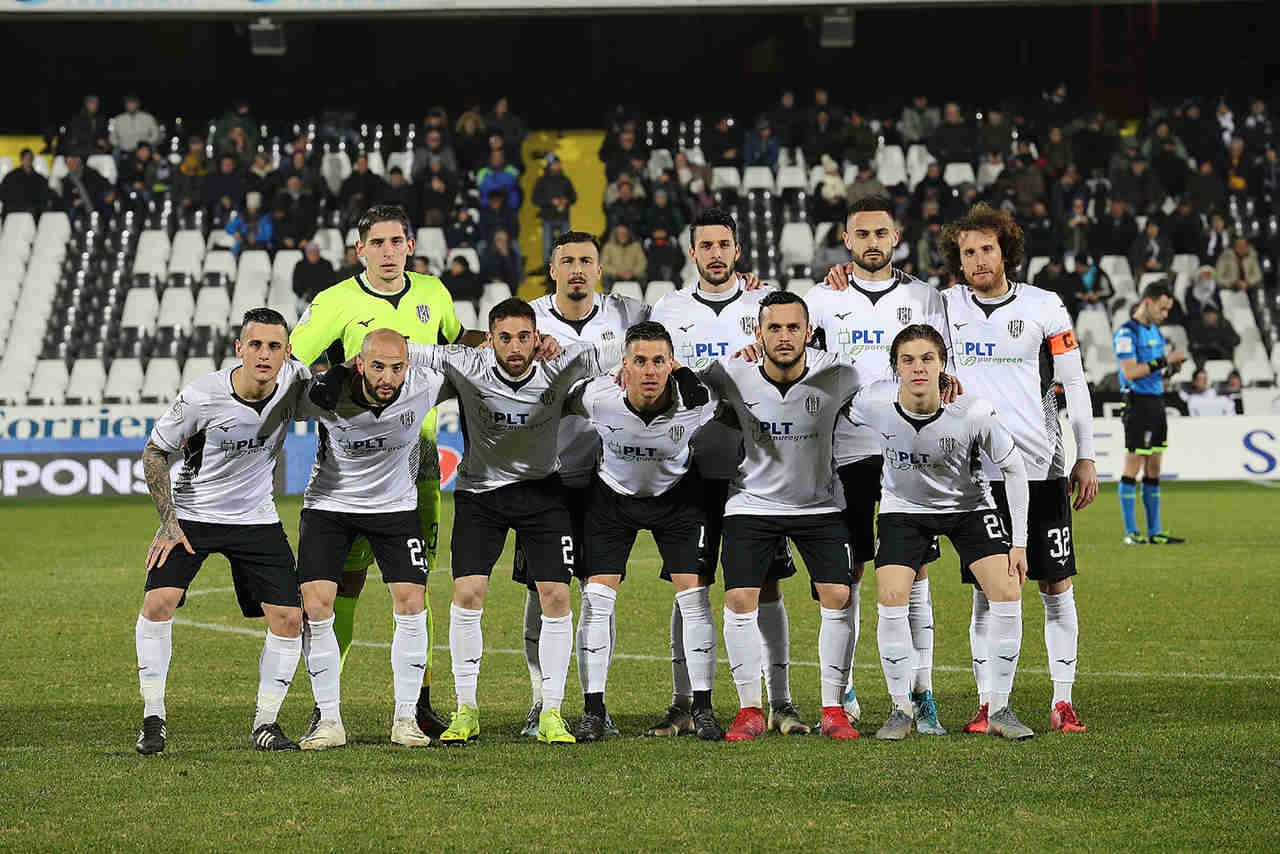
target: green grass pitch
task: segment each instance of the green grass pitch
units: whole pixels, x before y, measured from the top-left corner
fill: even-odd
[[[9,665],[0,669],[0,850],[597,850],[1186,849],[1279,848],[1280,672],[1279,493],[1256,484],[1169,484],[1163,489],[1166,525],[1192,542],[1184,547],[1123,548],[1114,484],[1076,520],[1081,665],[1074,698],[1090,732],[1070,737],[1046,731],[1050,694],[1042,633],[1043,611],[1033,584],[1025,589],[1025,639],[1013,703],[1038,737],[1022,745],[977,736],[913,737],[901,744],[772,736],[746,746],[637,738],[669,701],[668,622],[672,591],[656,578],[657,555],[647,534],[639,539],[618,604],[618,653],[609,682],[609,708],[625,735],[601,744],[556,749],[516,739],[530,696],[521,640],[522,589],[509,582],[510,547],[496,571],[484,618],[486,654],[481,673],[482,741],[464,749],[407,750],[389,745],[391,604],[384,586],[371,579],[357,615],[357,641],[344,675],[344,717],[352,745],[322,754],[259,755],[247,744],[262,627],[239,617],[224,560],[207,561],[176,624],[168,696],[169,747],[162,756],[144,760],[132,750],[140,715],[133,636],[154,512],[146,498],[0,504],[3,639]],[[966,639],[970,601],[948,544],[932,581],[937,625],[935,685],[945,727],[957,731],[976,706]],[[784,585],[792,627],[792,692],[807,718],[817,716],[816,610],[802,575]],[[874,580],[866,579],[856,677],[867,735],[883,721],[888,706],[876,652]],[[442,712],[454,705],[447,644],[449,576],[439,571],[430,581],[435,633],[434,702]],[[298,736],[313,704],[301,667],[281,716],[286,732]],[[716,678],[716,712],[727,727],[737,707],[726,664]],[[580,710],[576,672],[570,672],[566,710],[571,726]],[[299,501],[278,502],[294,545]],[[440,563],[447,566],[452,501],[446,498]],[[722,589],[712,597],[719,627]]]

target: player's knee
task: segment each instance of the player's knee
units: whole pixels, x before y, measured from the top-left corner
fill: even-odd
[[[396,583],[389,586],[393,601],[393,612],[398,615],[415,615],[425,610],[425,586],[411,583]]]
[[[734,613],[747,613],[758,608],[761,600],[761,590],[754,588],[734,588],[725,591],[725,606]]]
[[[1047,595],[1058,595],[1067,591],[1072,585],[1070,578],[1056,580],[1040,580],[1038,584],[1040,592]]]
[[[459,607],[468,610],[479,610],[483,608],[485,597],[485,588],[482,577],[474,576],[455,579],[453,602]]]
[[[983,584],[983,591],[989,600],[993,602],[1010,602],[1019,600],[1021,596],[1021,590],[1016,577],[1004,575],[993,580],[988,584]]]
[[[175,588],[169,589],[154,589],[146,592],[140,612],[145,619],[152,622],[162,622],[171,619],[175,614],[178,603],[181,599],[182,591]]]
[[[301,634],[303,621],[301,608],[289,608],[265,606],[264,611],[269,631],[278,637],[289,638],[297,637]]]
[[[820,584],[816,586],[820,605],[824,608],[835,610],[844,610],[849,606],[851,599],[851,592],[849,586],[837,584]]]
[[[877,584],[877,600],[879,604],[891,607],[905,606],[909,604],[910,589],[890,584]]]
[[[548,583],[538,583],[538,591],[541,608],[545,617],[556,618],[567,615],[570,611],[570,589],[568,584]]]

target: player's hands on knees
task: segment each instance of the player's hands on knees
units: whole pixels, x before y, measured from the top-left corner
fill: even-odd
[[[759,342],[753,342],[740,350],[733,354],[735,358],[741,358],[749,363],[754,363],[759,361],[763,355],[763,349]]]
[[[848,277],[852,274],[853,266],[851,262],[847,264],[835,264],[828,271],[824,284],[833,289],[839,291],[843,291],[849,287]]]
[[[963,389],[962,385],[957,377],[945,373],[940,375],[940,387],[941,399],[943,403],[948,404],[953,403],[957,397],[963,393]]]
[[[184,547],[189,554],[194,554],[194,550],[178,523],[176,518],[162,526],[157,532],[149,549],[146,567],[148,573],[153,567],[163,566],[172,550],[180,544]]]
[[[1028,570],[1027,556],[1025,547],[1013,547],[1009,553],[1009,573],[1010,577],[1017,575],[1019,586],[1025,583]]]
[[[549,334],[541,334],[539,338],[539,342],[532,357],[536,360],[550,360],[562,354],[565,351],[556,338]]]
[[[1074,499],[1072,505],[1074,511],[1082,510],[1094,501],[1098,493],[1099,487],[1099,479],[1094,461],[1087,459],[1079,459],[1074,465],[1070,475],[1070,482],[1069,487]]]

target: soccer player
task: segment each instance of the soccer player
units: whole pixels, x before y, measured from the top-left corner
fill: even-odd
[[[1098,479],[1093,457],[1092,406],[1069,314],[1056,294],[1009,278],[1022,262],[1025,248],[1022,231],[1009,215],[980,204],[945,228],[941,242],[949,269],[963,284],[943,291],[955,369],[967,392],[991,402],[1013,435],[1029,478],[1028,577],[1037,580],[1045,610],[1045,636],[1053,694],[1050,717],[1051,729],[1069,732],[1085,731],[1073,708],[1071,693],[1077,666],[1078,621],[1071,578],[1077,572],[1070,512],[1087,507],[1097,495]],[[993,613],[988,599],[970,572],[962,568],[962,579],[974,585],[970,638],[980,706],[965,732],[985,732],[992,706],[987,621]],[[1076,440],[1077,456],[1068,479],[1054,386],[1055,375],[1064,387],[1070,424]],[[986,459],[982,462],[1007,531],[1012,526],[1002,472]]]
[[[592,234],[570,230],[556,237],[551,250],[550,273],[556,291],[531,302],[540,332],[553,336],[561,344],[618,344],[623,340],[629,327],[648,317],[649,309],[644,303],[618,294],[600,295],[595,292],[602,275],[599,241]],[[561,421],[557,442],[560,461],[560,477],[564,486],[576,549],[582,549],[584,520],[591,491],[591,479],[601,448],[599,436],[585,419],[568,413]],[[528,577],[522,538],[517,534],[515,580],[528,585],[524,615],[524,642],[534,701],[520,735],[535,738],[542,709],[539,645],[542,617],[539,594]],[[606,718],[606,732],[611,735],[619,734],[611,719]],[[584,670],[583,652],[579,650],[579,671]],[[574,566],[580,573],[586,566],[578,559]]]
[[[832,444],[837,415],[859,389],[858,371],[837,355],[806,348],[812,332],[804,300],[791,292],[773,292],[761,301],[756,334],[765,357],[759,366],[740,359],[714,361],[700,375],[741,424],[745,454],[730,488],[724,523],[725,643],[741,707],[725,739],[732,741],[752,740],[765,732],[761,693],[763,646],[758,624],[760,594],[780,537],[789,537],[801,552],[822,607],[818,641],[822,706],[820,730],[830,738],[852,739],[858,736],[840,702],[846,683],[852,633],[849,619],[852,554],[835,476]]]
[[[662,576],[674,584],[677,602],[684,610],[682,646],[688,651],[694,730],[699,739],[718,742],[725,736],[711,709],[711,694],[715,675],[716,637],[707,592],[698,575],[699,546],[706,534],[702,487],[692,467],[690,443],[717,412],[692,370],[677,367],[669,334],[661,324],[643,321],[627,329],[622,372],[623,389],[608,375],[580,385],[570,397],[566,410],[578,414],[603,441],[599,471],[586,502],[585,537],[579,577],[584,579],[577,643],[585,710],[574,735],[579,743],[604,740],[607,715],[604,696],[614,645],[613,619],[618,592],[637,533],[649,529],[663,561]],[[677,379],[683,379],[685,387],[677,390]]]
[[[761,301],[767,294],[749,273],[740,277],[734,270],[741,253],[735,218],[714,207],[701,213],[692,223],[690,254],[700,275],[695,287],[686,287],[663,296],[653,308],[651,319],[664,325],[673,339],[677,360],[695,370],[703,370],[717,358],[729,356],[754,343]],[[791,699],[789,679],[790,626],[779,581],[796,573],[785,538],[781,538],[760,592],[759,627],[765,646],[765,680],[770,702],[769,729],[788,734],[805,734],[810,731]],[[735,478],[742,455],[742,437],[737,428],[715,421],[705,427],[693,443],[695,465],[704,488],[703,508],[708,531],[699,558],[701,585],[707,591],[714,583],[730,481]],[[651,736],[672,736],[694,731],[691,679],[684,642],[683,613],[678,595],[673,602],[670,626],[673,684],[672,703],[659,721],[646,732]],[[692,605],[698,615],[711,604],[705,593],[702,600]]]
[[[355,376],[343,364],[331,367],[315,391],[319,398],[326,388],[332,396],[322,407],[309,397],[304,410],[320,424],[316,459],[305,491],[301,516],[298,578],[308,622],[306,660],[320,720],[299,742],[304,750],[322,750],[346,745],[346,735],[340,712],[340,651],[334,631],[334,608],[346,558],[357,535],[367,540],[392,597],[395,628],[390,652],[395,700],[390,741],[408,747],[427,746],[431,739],[417,724],[417,708],[429,651],[426,611],[427,541],[417,507],[421,422],[439,402],[453,395],[453,389],[438,371],[410,365],[406,341],[399,331],[382,328],[368,332],[355,359]]]
[[[887,356],[890,344],[901,330],[910,325],[924,323],[937,328],[946,328],[941,296],[933,286],[891,266],[893,251],[901,238],[893,218],[894,204],[884,196],[870,196],[853,203],[846,220],[845,243],[854,261],[833,267],[828,278],[832,285],[815,287],[805,296],[814,329],[813,346],[859,360],[870,378],[874,368],[884,365],[877,379],[892,379],[892,367]],[[860,587],[866,562],[874,560],[876,503],[880,500],[883,463],[879,438],[873,429],[843,420],[838,422],[835,445],[837,469],[846,500],[845,517],[851,533],[854,558],[852,595],[853,647],[855,657],[860,625]],[[935,539],[910,589],[908,620],[912,635],[911,696],[916,727],[921,734],[945,735],[932,692],[934,617],[926,564],[939,559]],[[849,683],[843,698],[844,707],[856,724],[860,709],[853,683],[854,671],[851,657]]]
[[[1021,586],[1026,574],[1027,479],[1021,455],[990,403],[972,393],[943,406],[939,386],[948,351],[940,333],[930,325],[913,323],[894,336],[888,357],[898,380],[881,380],[855,397],[847,420],[874,431],[885,461],[879,517],[876,562],[879,654],[892,704],[891,713],[875,737],[899,742],[909,734],[916,709],[911,696],[909,599],[917,571],[936,537],[946,534],[992,604],[986,640],[996,657],[988,732],[1013,740],[1029,739],[1034,733],[1016,719],[1009,703],[1022,637]],[[1002,471],[1012,522],[1012,541],[979,469],[978,455],[985,454]]]
[[[420,344],[459,343],[475,346],[483,345],[484,333],[464,330],[455,313],[452,298],[437,277],[405,271],[406,260],[413,255],[414,243],[407,214],[400,206],[380,205],[370,208],[358,223],[357,254],[365,260],[366,270],[320,292],[303,315],[290,339],[295,357],[310,365],[335,342],[339,343],[347,360],[360,350],[364,338],[372,329],[391,328]],[[428,573],[435,567],[440,508],[440,476],[436,446],[436,415],[433,411],[419,422],[422,444],[419,456],[417,508],[426,532]],[[374,555],[366,538],[356,537],[345,563],[339,592],[334,604],[334,629],[341,653],[340,669],[350,651],[357,602]],[[426,732],[436,738],[447,725],[432,709],[430,701],[432,643],[428,643],[428,660],[417,714],[419,725]],[[427,622],[429,636],[432,623],[428,597]],[[319,720],[313,711],[312,724]]]
[[[167,740],[165,690],[170,661],[173,615],[206,557],[217,551],[229,560],[238,601],[245,617],[265,617],[267,631],[259,665],[259,686],[250,742],[258,750],[296,750],[299,746],[285,735],[276,719],[296,669],[301,649],[302,614],[292,552],[272,498],[273,471],[310,374],[302,364],[291,360],[286,320],[272,309],[258,308],[245,313],[235,348],[239,362],[184,386],[170,409],[156,422],[143,453],[144,476],[161,521],[148,554],[145,593],[135,633],[144,720],[135,746],[145,756],[164,751]],[[171,486],[168,454],[182,451],[184,463]]]
[[[1123,415],[1126,451],[1123,475],[1119,484],[1119,495],[1127,545],[1148,544],[1182,544],[1185,540],[1162,531],[1160,512],[1160,476],[1162,456],[1167,447],[1167,422],[1163,399],[1165,376],[1178,372],[1187,355],[1182,349],[1169,350],[1159,328],[1173,304],[1173,293],[1165,280],[1146,285],[1139,304],[1128,321],[1117,329],[1114,336],[1114,350],[1119,363],[1118,372],[1126,403]],[[1138,476],[1142,478],[1142,498],[1147,524],[1147,537],[1138,532],[1135,506]]]
[[[491,349],[475,350],[458,347],[409,347],[415,361],[442,371],[458,392],[466,437],[466,452],[458,471],[452,549],[454,592],[450,622],[450,647],[458,709],[440,740],[445,745],[462,745],[480,736],[477,685],[483,647],[481,621],[489,578],[511,528],[523,541],[528,575],[536,584],[541,601],[542,621],[539,645],[543,709],[539,717],[538,740],[550,744],[575,743],[560,714],[573,639],[569,584],[574,569],[575,545],[555,446],[564,404],[573,383],[606,373],[608,363],[617,364],[622,342],[608,348],[578,344],[542,364],[532,360],[540,339],[533,308],[515,297],[493,306],[489,315]]]

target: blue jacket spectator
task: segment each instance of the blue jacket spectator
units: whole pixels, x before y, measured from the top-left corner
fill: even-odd
[[[261,195],[256,192],[249,192],[246,197],[243,211],[237,210],[226,225],[226,232],[234,238],[233,254],[238,255],[243,248],[267,250],[271,248],[274,235],[273,221],[271,215],[264,215],[261,208]]]
[[[744,167],[757,166],[766,166],[776,173],[779,154],[779,143],[778,138],[774,136],[772,126],[766,118],[761,118],[757,123],[755,132],[749,135],[745,142],[745,152]]]
[[[481,195],[482,203],[486,203],[490,194],[499,193],[505,197],[508,205],[514,210],[520,206],[520,198],[518,186],[519,174],[515,169],[507,164],[505,156],[501,150],[494,150],[490,152],[487,166],[479,170],[476,175],[476,182]]]
[[[216,209],[220,207],[227,215],[240,207],[245,193],[244,182],[237,169],[237,164],[233,155],[225,154],[218,159],[218,169],[211,172],[205,180],[203,199],[210,208]]]
[[[524,278],[524,269],[522,256],[505,231],[499,230],[494,234],[493,239],[481,258],[481,267],[482,277],[487,281],[504,281],[510,286],[513,292],[518,289]]]

